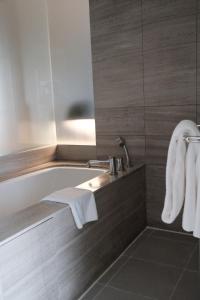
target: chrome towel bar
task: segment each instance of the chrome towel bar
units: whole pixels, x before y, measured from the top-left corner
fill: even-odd
[[[185,139],[184,140],[188,143],[196,143],[200,142],[200,135],[199,137],[197,136],[187,136],[183,138]],[[200,130],[200,125],[198,125],[197,126]]]

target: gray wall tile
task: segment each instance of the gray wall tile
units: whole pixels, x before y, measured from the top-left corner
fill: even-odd
[[[150,135],[146,136],[146,154],[145,152],[146,162],[148,164],[166,164],[167,155],[168,151],[169,142],[170,140],[170,136],[148,136]]]
[[[187,106],[183,106],[179,105],[181,106],[163,106],[149,107],[145,107],[145,117],[146,135],[159,135],[163,136],[167,135],[171,135],[177,124],[179,122],[184,119],[188,119],[193,121],[196,122],[196,106],[194,105]]]
[[[197,103],[200,104],[200,10],[197,17]]]
[[[143,135],[144,133],[144,109],[141,107],[130,107],[118,108],[112,107],[114,108],[96,108],[96,128],[97,134],[106,135],[128,135],[126,134],[133,135]]]
[[[160,218],[165,188],[164,177],[159,174],[160,168],[164,170],[166,162],[168,147],[171,134],[177,123],[183,119],[188,119],[200,122],[200,108],[196,106],[200,101],[200,63],[200,18],[197,23],[198,8],[196,0],[157,0],[125,1],[95,0],[92,6],[92,40],[93,58],[94,88],[96,112],[97,156],[101,159],[109,154],[116,155],[122,155],[121,151],[114,143],[115,137],[120,134],[126,138],[132,159],[147,162],[147,184],[148,222],[153,225],[164,226]],[[169,228],[173,229],[180,228],[180,218],[176,223]],[[149,169],[150,164],[153,168]]]
[[[92,49],[93,57],[93,61],[95,62],[105,60],[109,58],[111,59],[113,56],[117,56],[126,55],[129,53],[134,53],[142,49],[142,30],[141,26],[137,28],[133,29],[125,32],[120,30],[116,32],[112,33],[112,32],[108,33],[105,35],[101,36],[95,35],[92,40],[93,44]]]
[[[144,82],[145,104],[148,105],[175,105],[196,104],[196,43],[170,48],[155,49],[144,53]]]
[[[191,15],[193,16],[189,16],[183,17],[170,19],[157,23],[154,22],[150,24],[144,25],[143,33],[143,37],[144,41],[143,46],[144,51],[162,48],[169,47],[191,43],[196,43],[196,15]]]
[[[200,126],[200,105],[197,105],[197,122]]]
[[[93,9],[92,13],[94,14],[95,24],[98,24],[95,29],[95,33],[99,35],[104,35],[109,32],[115,32],[120,30],[122,31],[126,31],[136,27],[141,23],[141,0],[133,0],[135,1],[129,0],[118,1],[102,0],[96,0],[93,5]],[[131,17],[134,15],[134,18]]]
[[[104,60],[100,62],[94,62],[93,65],[94,82],[95,102],[96,107],[112,107],[135,106],[139,106],[144,105],[143,92],[143,65],[141,52],[137,52],[136,54],[129,53],[126,55],[116,56],[109,59]]]
[[[160,21],[165,20],[171,17],[188,16],[196,13],[196,0],[165,0],[143,0],[142,2],[143,14],[143,22],[146,23],[151,23]]]

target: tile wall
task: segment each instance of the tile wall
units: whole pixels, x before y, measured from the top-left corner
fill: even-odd
[[[149,225],[163,227],[160,218],[163,205],[165,190],[165,168],[167,151],[171,133],[178,122],[183,119],[189,119],[196,122],[200,121],[200,91],[198,87],[199,77],[199,58],[200,52],[199,41],[200,29],[199,25],[200,15],[199,1],[193,0],[113,0],[90,0],[90,7],[94,86],[97,141],[97,154],[100,159],[109,154],[118,155],[122,151],[115,146],[115,139],[118,134],[126,138],[133,161],[144,161],[146,165],[146,185],[147,213]],[[175,229],[180,229],[180,217],[176,223],[166,228]]]

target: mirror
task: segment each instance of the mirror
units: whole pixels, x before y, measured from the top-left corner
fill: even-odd
[[[80,0],[0,0],[0,138],[0,156],[22,150],[59,143],[72,144],[95,144],[95,132],[92,69],[89,12],[89,2]],[[73,106],[87,107],[87,117],[76,115],[73,120],[70,115]]]

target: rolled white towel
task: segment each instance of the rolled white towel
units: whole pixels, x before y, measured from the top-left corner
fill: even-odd
[[[200,238],[200,152],[198,152],[198,155],[196,163],[196,167],[197,185],[197,196],[195,214],[195,220],[193,234],[194,237]],[[199,148],[200,150],[200,147]]]
[[[174,221],[181,210],[184,201],[185,193],[185,176],[186,154],[187,146],[184,140],[184,136],[191,136],[199,134],[198,128],[195,123],[189,120],[182,120],[176,127],[172,135],[168,151],[166,171],[166,193],[164,207],[162,214],[162,218],[163,222],[170,224]]]
[[[200,144],[198,143],[190,143],[188,147],[187,153],[186,156],[186,186],[185,197],[184,208],[183,213],[182,226],[184,230],[190,232],[194,230],[195,224],[196,215],[197,203],[197,196],[198,184],[200,176],[200,174],[199,165],[197,161],[200,151]]]
[[[98,220],[98,216],[97,211],[95,199],[93,192],[92,192],[88,190],[78,188],[74,187],[76,188],[66,188],[55,192],[49,195],[45,196],[42,200],[43,201],[50,201],[67,204],[70,206],[74,220],[78,229],[82,229],[84,224],[88,223],[89,222]]]

